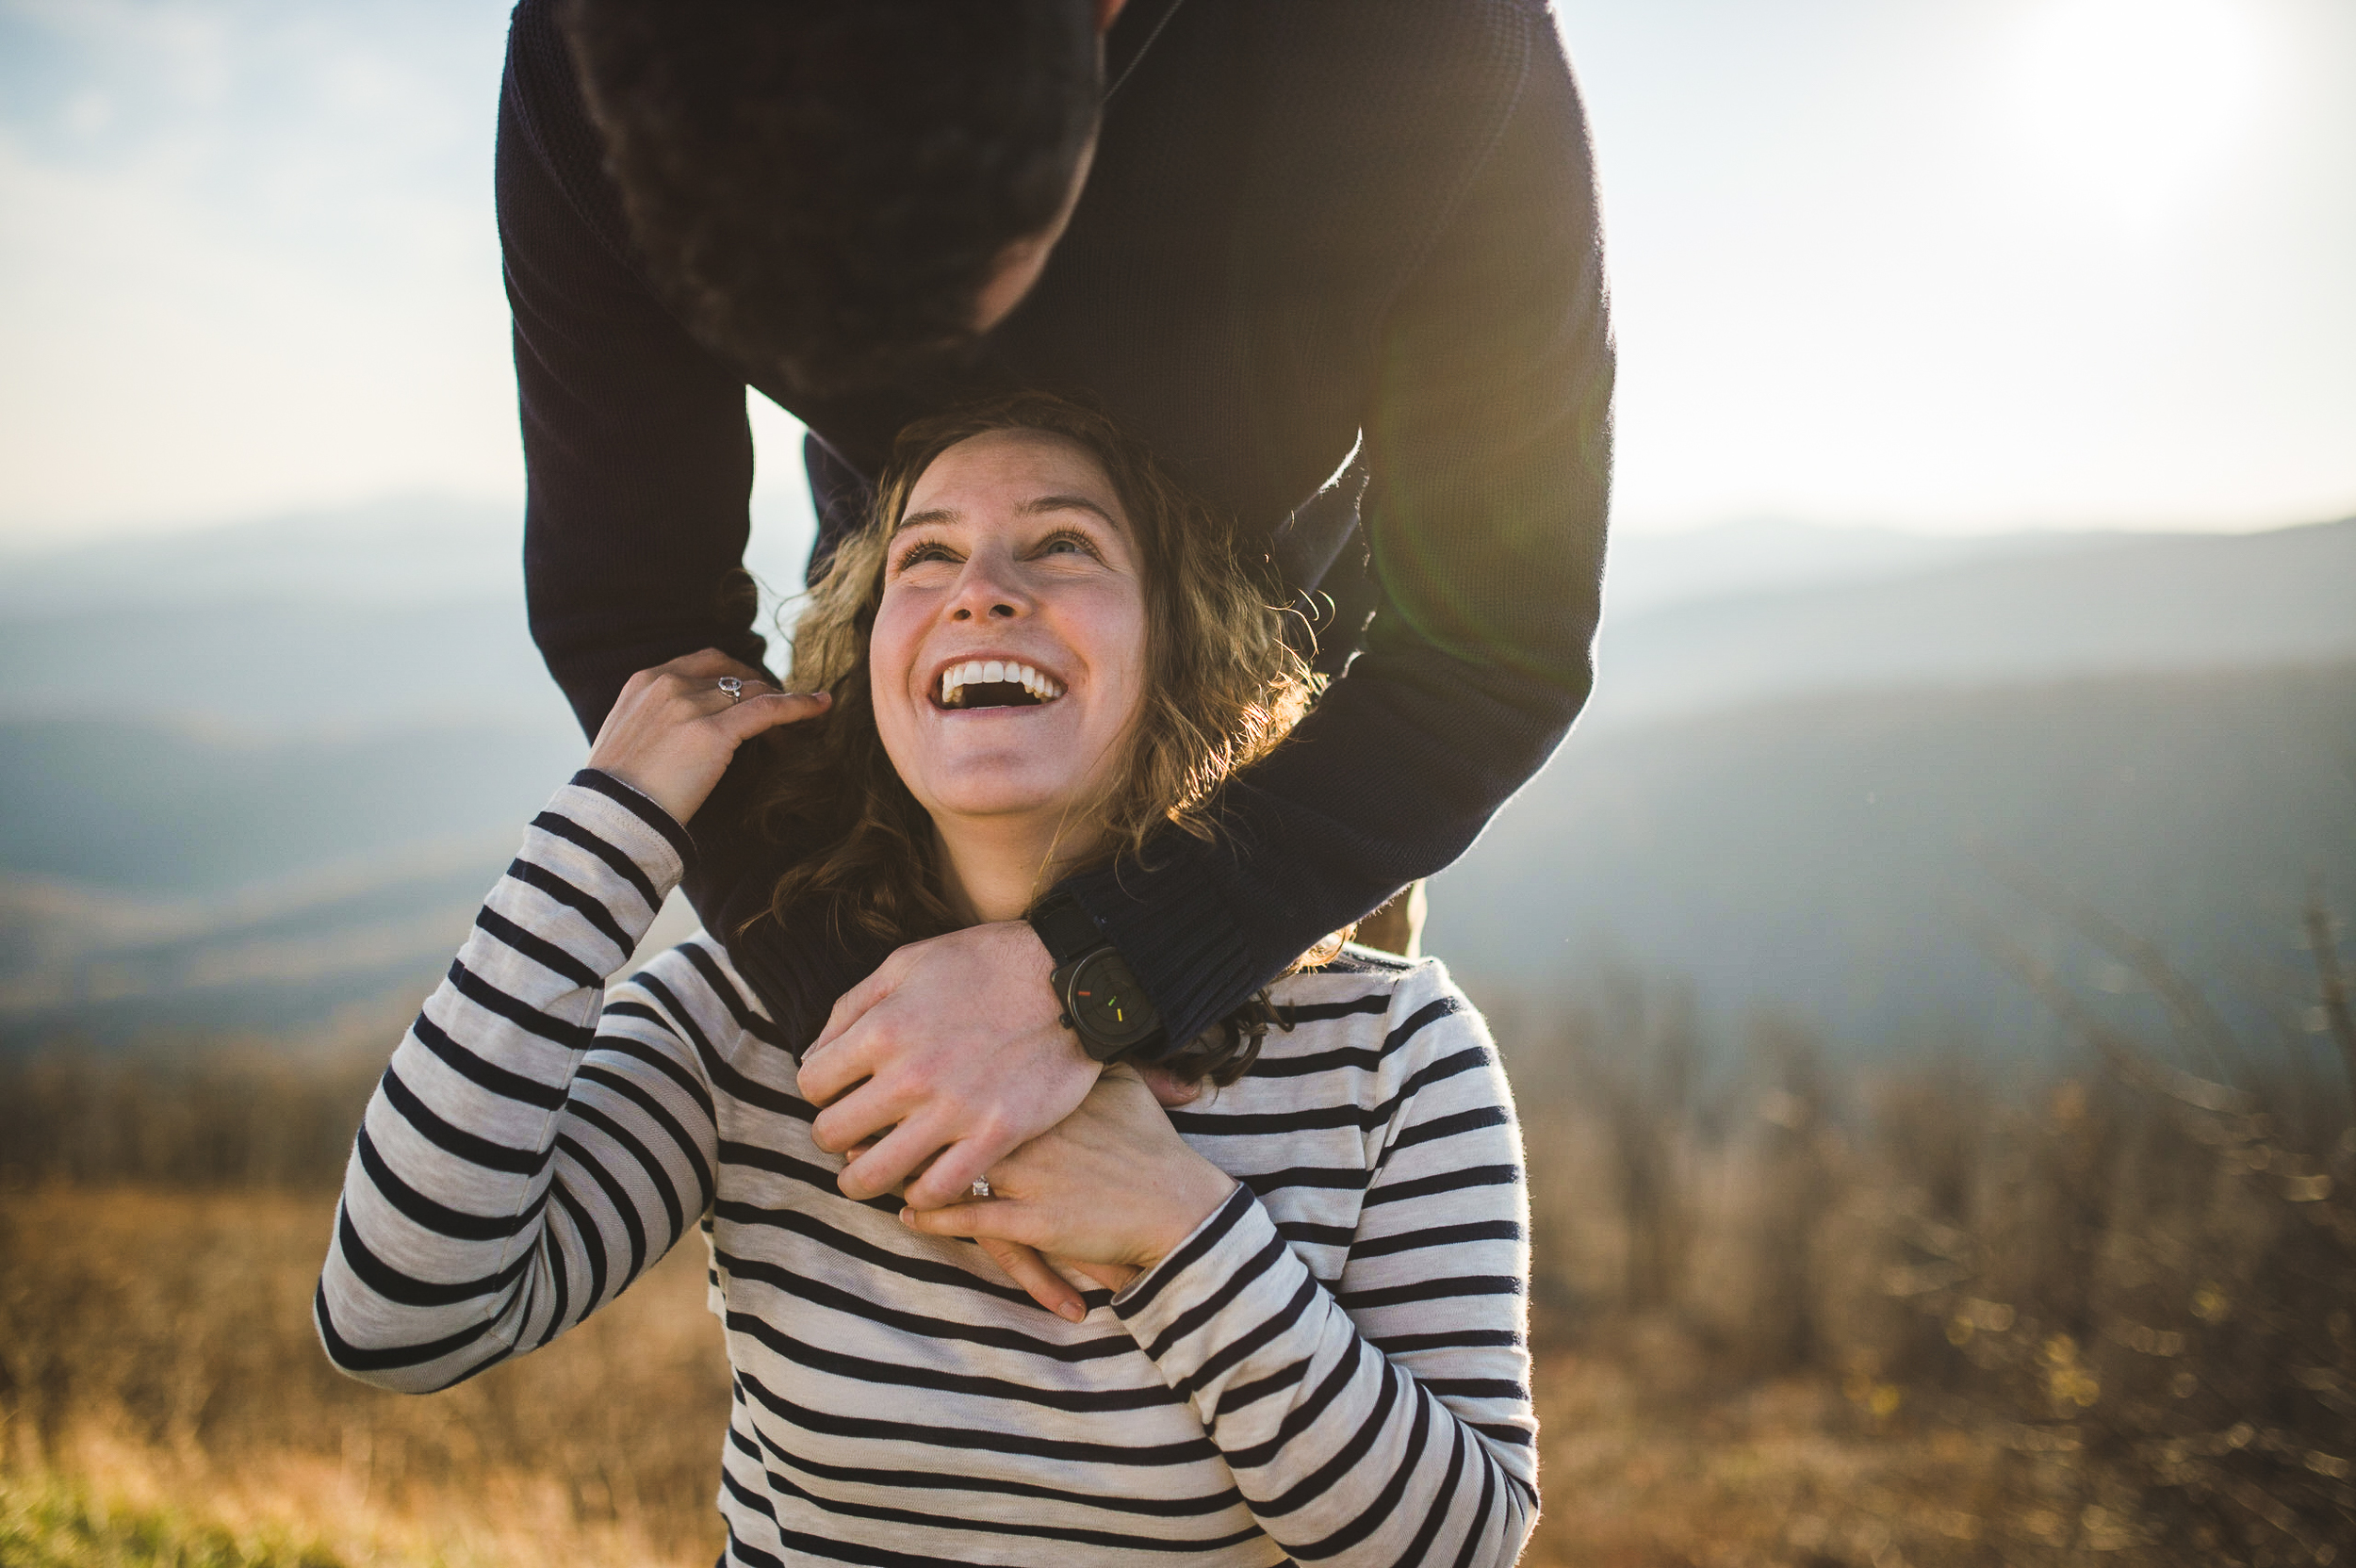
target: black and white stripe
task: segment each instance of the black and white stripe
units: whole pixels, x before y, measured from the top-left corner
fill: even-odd
[[[1504,1565],[1514,1559],[1536,1514],[1536,1456],[1526,1344],[1527,1220],[1517,1126],[1484,1026],[1437,966],[1345,962],[1278,986],[1298,1027],[1272,1035],[1252,1074],[1172,1117],[1183,1136],[1242,1185],[1162,1266],[1070,1325],[1030,1303],[973,1246],[909,1233],[891,1199],[857,1204],[834,1189],[841,1161],[813,1145],[791,1054],[716,943],[698,936],[605,992],[681,871],[692,841],[661,810],[602,775],[581,774],[538,817],[445,980],[396,1052],[358,1136],[316,1306],[321,1340],[339,1367],[391,1389],[435,1390],[549,1340],[616,1295],[692,1228],[702,1228],[735,1378],[720,1504],[732,1563],[1159,1562]]]

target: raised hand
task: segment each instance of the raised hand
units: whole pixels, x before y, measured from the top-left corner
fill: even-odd
[[[765,730],[822,714],[832,700],[828,693],[793,694],[778,692],[760,672],[715,649],[707,649],[632,675],[593,744],[588,763],[647,796],[683,825],[701,808],[744,741]]]

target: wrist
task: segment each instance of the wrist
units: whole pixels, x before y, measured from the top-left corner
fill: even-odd
[[[1239,1185],[1237,1180],[1198,1155],[1170,1204],[1169,1223],[1157,1228],[1144,1254],[1134,1260],[1136,1267],[1147,1272],[1154,1270],[1217,1213]]]
[[[587,765],[634,792],[660,808],[683,828],[701,803],[700,795],[690,799],[679,791],[666,789],[662,782],[646,776],[627,764],[600,760],[593,751]]]

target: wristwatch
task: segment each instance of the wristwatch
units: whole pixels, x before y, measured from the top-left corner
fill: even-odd
[[[1158,1013],[1122,957],[1093,920],[1068,893],[1051,893],[1027,917],[1055,964],[1051,982],[1064,1011],[1060,1022],[1075,1031],[1088,1055],[1100,1062],[1112,1061],[1156,1038],[1162,1031]]]

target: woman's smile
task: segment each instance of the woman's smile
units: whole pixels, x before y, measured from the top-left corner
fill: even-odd
[[[1010,713],[1041,707],[1062,698],[1066,684],[1049,669],[1043,669],[1014,655],[993,651],[947,662],[940,670],[934,705],[944,711]]]

